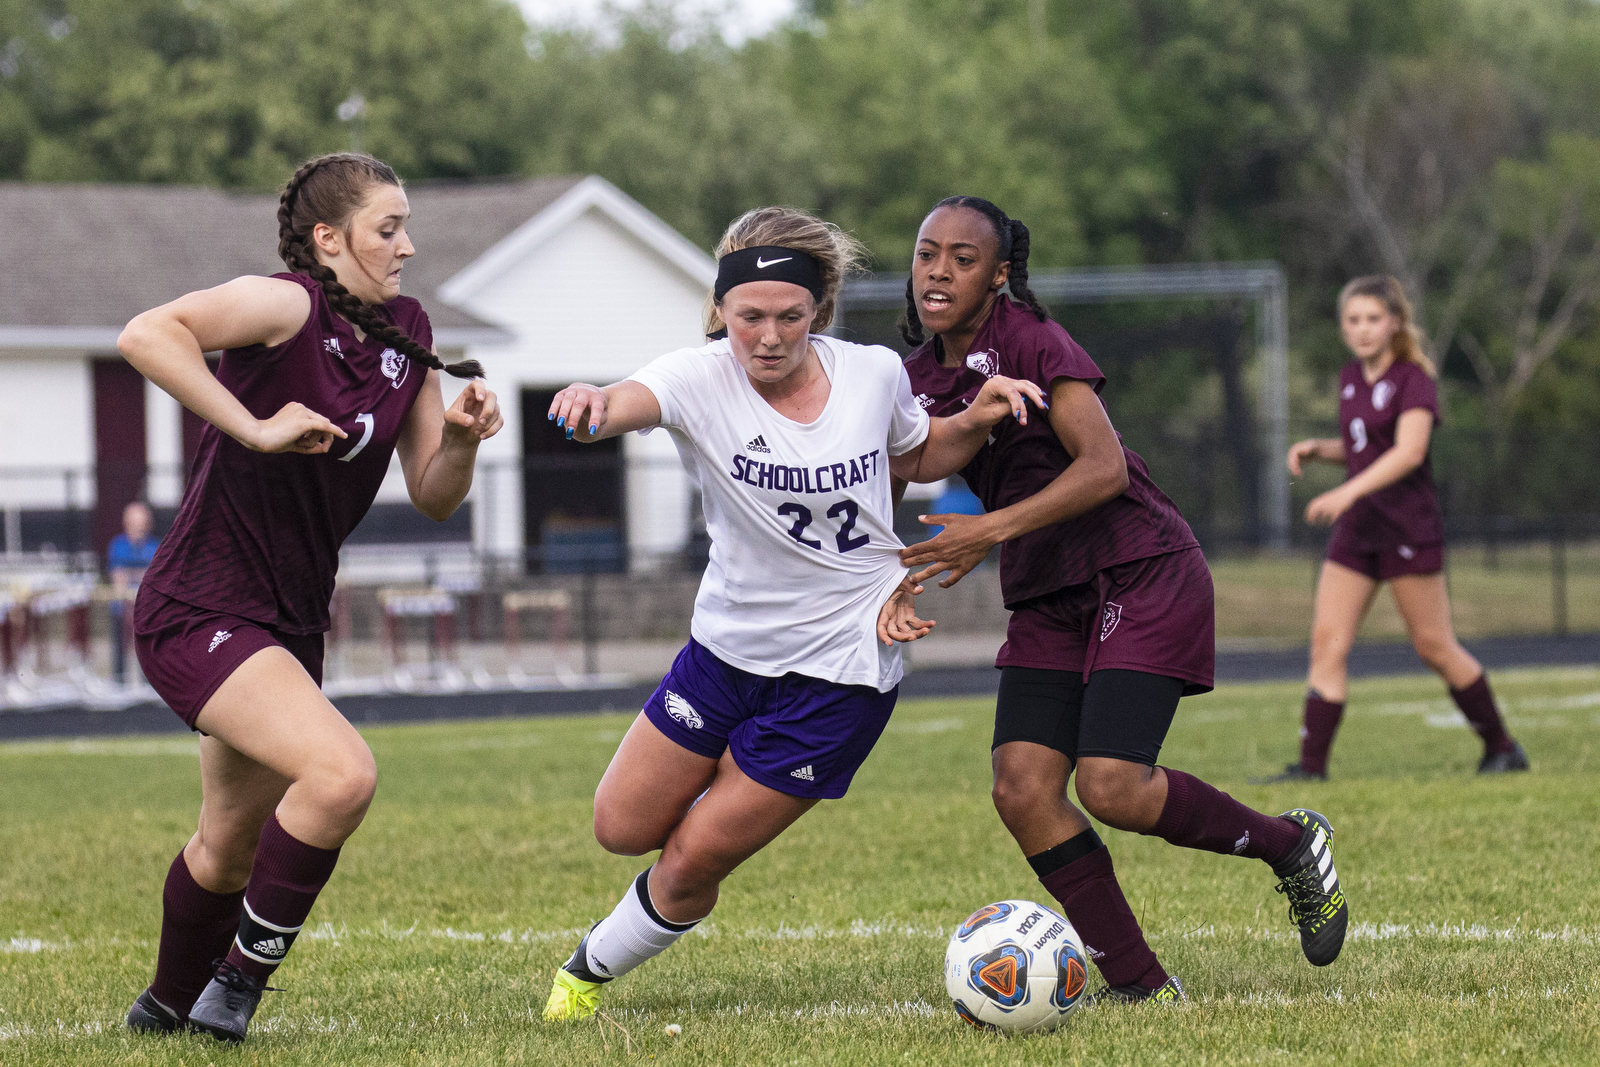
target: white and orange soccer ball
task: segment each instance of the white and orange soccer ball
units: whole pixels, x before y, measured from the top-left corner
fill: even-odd
[[[1016,1033],[1041,1033],[1060,1027],[1084,999],[1088,978],[1088,953],[1070,922],[1052,909],[1028,901],[1008,900],[989,904],[965,918],[949,940],[945,961],[945,985],[959,1016],[976,1027]]]

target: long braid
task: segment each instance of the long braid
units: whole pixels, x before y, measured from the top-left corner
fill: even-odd
[[[1028,228],[1020,220],[1010,219],[1007,224],[1011,237],[1010,266],[1008,285],[1011,295],[1027,306],[1041,323],[1048,319],[1048,313],[1028,284],[1029,271],[1028,262],[1031,240]]]
[[[371,157],[355,153],[335,153],[311,159],[300,166],[284,187],[279,206],[279,256],[291,270],[307,274],[319,284],[333,309],[367,333],[412,361],[459,378],[480,378],[485,374],[476,359],[447,364],[392,323],[379,316],[376,307],[365,304],[339,281],[335,272],[317,258],[306,236],[318,221],[336,226],[349,218],[372,183],[400,184],[390,167]],[[313,211],[306,214],[330,217],[302,218],[302,227],[295,226],[295,211],[302,201],[304,188],[315,173],[332,164],[339,172],[322,211]]]
[[[907,344],[914,348],[924,343],[926,339],[924,331],[916,306],[912,281],[909,277],[906,284],[906,311],[899,324],[900,335]]]

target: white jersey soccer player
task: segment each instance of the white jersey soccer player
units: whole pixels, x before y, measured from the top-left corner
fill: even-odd
[[[802,425],[783,415],[757,393],[726,339],[662,356],[631,377],[652,392],[690,476],[700,490],[712,550],[690,623],[692,636],[721,660],[756,675],[775,677],[790,673],[889,692],[902,678],[901,647],[879,644],[875,629],[881,607],[907,571],[897,558],[903,542],[894,534],[889,458],[907,453],[926,439],[930,420],[914,399],[901,360],[893,351],[814,335],[809,338],[832,388],[818,419]]]
[[[706,331],[726,338],[663,356],[626,381],[604,388],[579,383],[559,392],[549,412],[559,428],[586,441],[664,426],[700,489],[712,548],[691,621],[691,639],[622,742],[596,792],[595,837],[610,852],[635,856],[661,848],[660,856],[558,970],[545,1013],[552,1020],[593,1015],[603,985],[663,951],[713,909],[723,878],[821,800],[841,797],[884,728],[896,700],[902,660],[894,642],[922,635],[930,625],[915,618],[894,531],[891,475],[925,481],[948,475],[971,460],[999,420],[1027,417],[1026,401],[1043,402],[1039,386],[995,376],[965,412],[931,420],[913,399],[906,373],[894,352],[818,336],[831,319],[842,277],[858,256],[852,240],[836,228],[794,209],[765,208],[745,214],[724,235]]]

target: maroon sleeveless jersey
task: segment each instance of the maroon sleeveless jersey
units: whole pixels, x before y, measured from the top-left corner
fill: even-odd
[[[259,453],[249,449],[207,423],[173,529],[163,540],[143,581],[174,600],[268,625],[292,635],[326,632],[341,544],[368,511],[385,476],[404,421],[426,379],[427,370],[370,337],[359,342],[353,326],[333,311],[319,285],[306,274],[273,275],[302,285],[311,297],[311,313],[297,336],[275,347],[255,346],[224,351],[216,377],[256,418],[267,418],[293,400],[328,418],[349,435],[323,454]],[[417,300],[399,296],[377,310],[424,347],[432,347],[431,325]]]
[[[1341,371],[1339,413],[1348,479],[1357,476],[1395,445],[1399,417],[1406,411],[1419,409],[1429,411],[1436,426],[1440,420],[1437,384],[1417,363],[1395,361],[1375,383],[1366,383],[1359,360],[1352,360]],[[1421,465],[1398,481],[1355,502],[1338,521],[1340,540],[1361,551],[1385,551],[1397,545],[1428,546],[1444,543],[1443,524],[1429,459],[1425,457]]]
[[[1141,456],[1123,447],[1130,485],[1121,495],[1080,516],[1033,531],[1001,545],[1002,593],[1007,607],[1087,581],[1107,567],[1199,546],[1177,506],[1155,485]],[[997,374],[1038,383],[1048,395],[1053,381],[1063,378],[1086,381],[1099,393],[1106,379],[1094,362],[1057,322],[1039,320],[1023,306],[1001,296],[988,322],[978,333],[962,368],[942,367],[937,337],[922,345],[907,358],[906,368],[919,402],[935,417],[956,415],[975,399],[987,379]],[[1010,417],[999,424],[962,474],[987,511],[995,511],[1037,494],[1073,462],[1048,421],[1036,409],[1025,427]]]

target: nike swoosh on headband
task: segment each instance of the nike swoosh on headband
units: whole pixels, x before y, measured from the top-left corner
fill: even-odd
[[[794,257],[786,257],[770,260],[764,260],[758,257],[756,265],[759,270],[780,263],[789,261]]]

